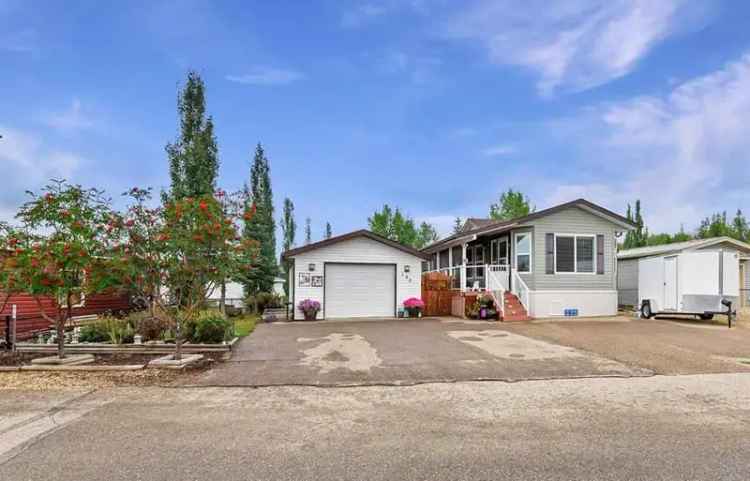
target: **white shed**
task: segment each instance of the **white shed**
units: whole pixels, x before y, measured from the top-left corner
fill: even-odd
[[[720,300],[732,301],[733,309],[747,305],[750,294],[748,290],[748,257],[750,253],[750,245],[727,237],[707,238],[678,243],[625,250],[618,253],[618,291],[619,303],[643,309],[644,302],[648,303],[649,314],[664,312],[698,314],[707,317],[713,312],[722,312],[726,310]]]
[[[408,297],[421,297],[421,263],[425,258],[419,251],[382,237],[367,230],[360,230],[287,251],[281,257],[292,262],[289,273],[290,299],[294,306],[294,319],[303,319],[305,315],[296,307],[300,301],[308,299],[320,302],[321,310],[318,314],[318,319],[352,318],[391,318],[396,316],[398,309]]]

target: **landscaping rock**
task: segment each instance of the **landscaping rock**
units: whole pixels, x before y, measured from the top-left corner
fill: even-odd
[[[174,359],[174,355],[170,354],[153,360],[149,362],[148,367],[174,369],[182,369],[203,359],[204,356],[200,354],[191,354],[183,355],[181,360]]]
[[[60,358],[59,356],[52,356],[36,358],[30,362],[34,365],[46,365],[71,366],[95,362],[95,357],[91,354],[79,354],[75,355],[69,355],[64,358]]]

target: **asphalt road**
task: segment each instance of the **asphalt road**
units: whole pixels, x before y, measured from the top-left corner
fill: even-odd
[[[705,375],[506,382],[478,382],[339,388],[298,387],[234,388],[149,388],[45,393],[0,392],[0,477],[3,481],[34,480],[335,480],[598,480],[750,480],[750,374],[713,374]]]

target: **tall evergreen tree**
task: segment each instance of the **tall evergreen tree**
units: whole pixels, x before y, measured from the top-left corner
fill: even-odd
[[[648,232],[644,225],[644,222],[641,211],[641,203],[640,199],[637,199],[635,205],[634,221],[636,225],[634,232],[634,247],[641,247],[645,246],[648,236]]]
[[[326,222],[325,233],[325,239],[330,239],[332,236],[332,228],[330,222]]]
[[[305,229],[305,244],[310,244],[312,241],[311,223],[311,219],[308,217],[306,218]]]
[[[286,251],[292,248],[295,244],[296,224],[294,217],[294,205],[290,198],[285,198],[283,206],[282,231],[283,235],[283,250]],[[290,262],[284,263],[285,281],[284,285],[285,295],[289,298],[289,278]]]
[[[186,85],[178,92],[178,110],[180,118],[180,135],[174,143],[168,143],[165,149],[168,155],[171,184],[170,195],[175,198],[192,197],[213,193],[215,189],[219,166],[218,151],[212,117],[206,117],[205,85],[198,72],[190,71],[188,75]]]
[[[462,228],[463,224],[463,222],[461,218],[460,217],[456,217],[454,221],[453,232],[453,234],[456,234],[460,232]]]
[[[245,287],[248,294],[272,291],[274,279],[278,273],[278,267],[276,259],[276,225],[274,216],[273,197],[270,176],[270,167],[262,145],[258,142],[256,149],[250,175],[250,184],[247,188],[250,201],[255,205],[255,214],[250,220],[245,222],[242,236],[258,241],[260,248],[256,267],[251,274]]]
[[[740,241],[747,242],[750,238],[750,229],[747,221],[744,215],[740,209],[738,209],[732,223],[733,237]]]

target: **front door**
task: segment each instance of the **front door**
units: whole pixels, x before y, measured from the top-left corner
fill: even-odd
[[[664,310],[677,310],[678,305],[677,262],[677,256],[673,257],[668,257],[664,259]]]

